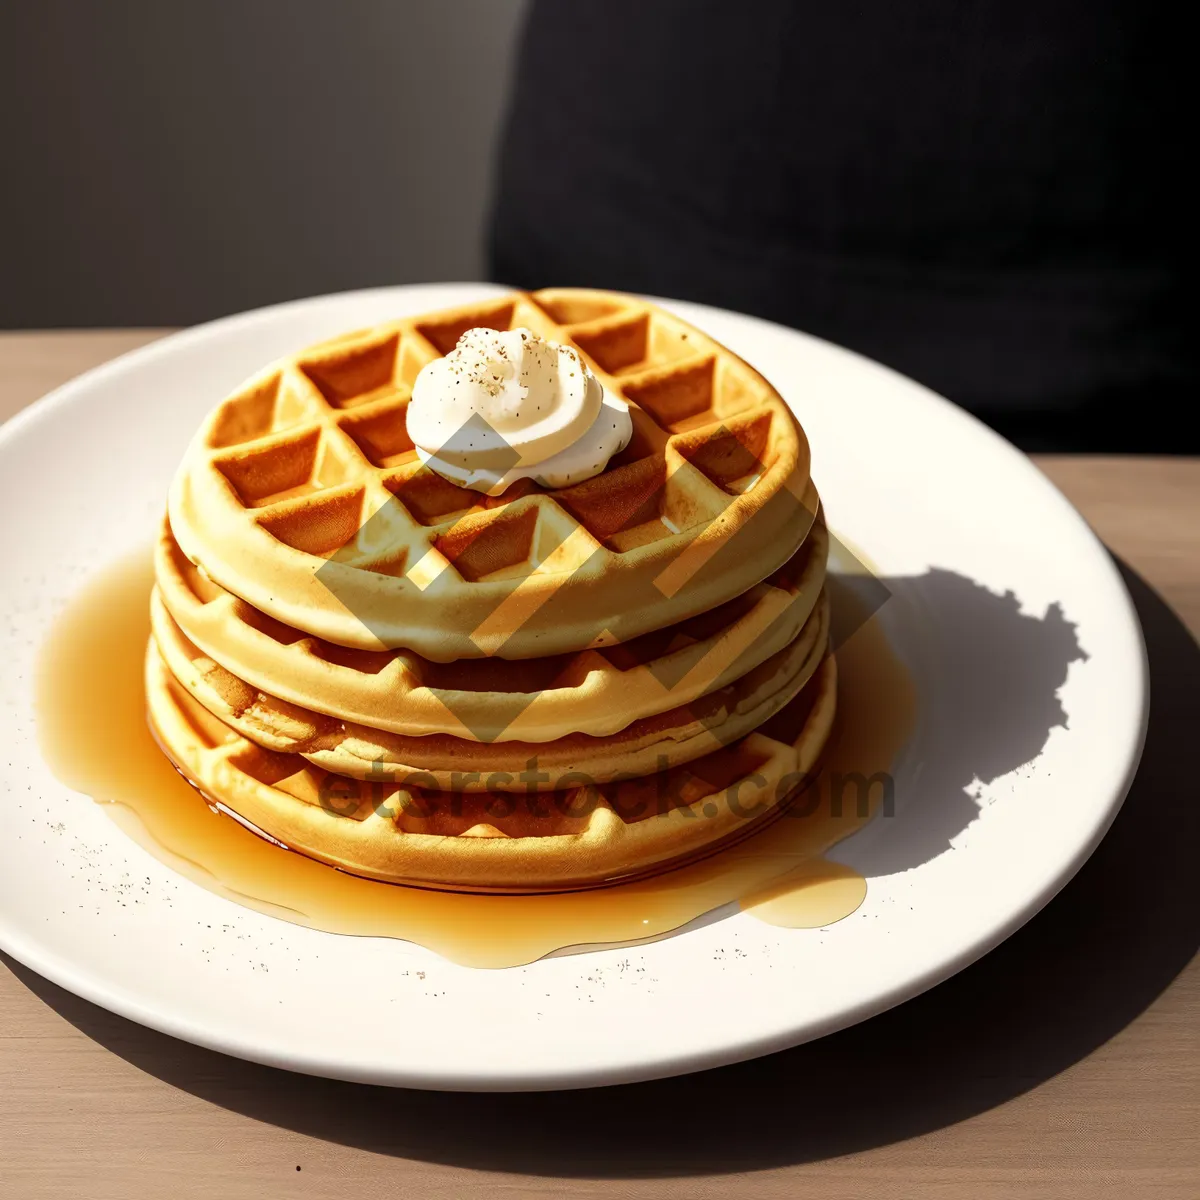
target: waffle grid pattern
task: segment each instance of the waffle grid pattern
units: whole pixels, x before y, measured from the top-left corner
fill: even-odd
[[[519,658],[585,648],[521,636],[531,613],[568,580],[607,594],[599,614],[640,621],[648,630],[687,616],[687,587],[709,560],[772,497],[789,488],[794,498],[783,538],[766,520],[753,548],[763,564],[761,579],[795,551],[806,530],[795,516],[807,499],[808,452],[801,430],[775,391],[741,360],[688,325],[643,301],[570,290],[523,294],[339,338],[273,367],[219,406],[190,451],[172,494],[171,523],[185,550],[233,592],[275,617],[347,646],[408,645],[440,661],[496,653]],[[523,326],[582,351],[607,388],[629,401],[634,430],[630,443],[602,476],[552,493],[527,480],[492,499],[449,482],[420,464],[405,427],[405,412],[417,372],[452,347],[465,328]],[[430,605],[479,592],[466,606],[468,637],[449,637],[410,618],[428,591]],[[629,615],[630,575],[649,573],[662,603]],[[398,630],[387,617],[376,618],[403,578],[403,606],[410,619]],[[710,607],[712,587],[732,586],[731,596],[756,580],[716,581],[692,602],[692,612]],[[340,605],[310,586],[317,571]],[[259,576],[264,563],[279,563],[280,575]]]

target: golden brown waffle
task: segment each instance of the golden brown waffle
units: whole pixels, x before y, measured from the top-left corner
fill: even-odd
[[[618,646],[514,664],[497,658],[438,665],[406,650],[376,651],[348,650],[311,637],[263,615],[210,580],[182,555],[166,522],[156,550],[156,577],[163,602],[188,639],[221,667],[253,687],[314,713],[409,737],[440,733],[477,741],[547,742],[577,733],[600,737],[614,734],[634,721],[685,705],[753,669],[791,643],[810,616],[825,578],[828,536],[820,519],[802,548],[770,578],[716,609]]]
[[[747,735],[794,698],[816,670],[828,647],[828,603],[823,597],[799,636],[790,645],[735,680],[685,705],[633,721],[616,734],[600,737],[574,733],[546,744],[510,741],[487,744],[443,734],[402,736],[322,715],[251,687],[199,650],[173,621],[156,591],[152,604],[152,635],[171,675],[212,713],[243,736],[268,749],[300,755],[332,772],[354,778],[416,780],[429,787],[478,791],[552,791],[578,784],[582,779],[604,784],[616,778],[648,775],[691,760]]]
[[[171,676],[151,642],[146,658],[146,688],[152,729],[177,768],[215,804],[288,847],[354,873],[388,881],[478,891],[547,891],[596,886],[653,872],[712,851],[754,831],[776,816],[809,776],[832,728],[837,670],[828,656],[812,680],[767,729],[786,730],[787,742],[760,731],[693,762],[647,778],[529,798],[507,793],[452,793],[350,780],[328,773],[297,755],[270,752],[241,736],[209,712]]]
[[[809,492],[809,449],[804,435],[777,391],[738,357],[693,327],[642,300],[606,292],[560,290],[521,294],[383,325],[312,348],[266,369],[215,408],[194,439],[171,487],[170,525],[185,554],[214,580],[269,617],[336,644],[367,650],[406,647],[437,663],[493,655],[508,659],[543,657],[626,641],[702,613],[741,595],[790,559],[809,532],[817,505]],[[525,327],[582,351],[608,389],[630,401],[633,439],[599,477],[551,492],[525,480],[495,499],[455,486],[421,465],[406,432],[405,410],[416,374],[425,363],[451,350],[464,329]]]

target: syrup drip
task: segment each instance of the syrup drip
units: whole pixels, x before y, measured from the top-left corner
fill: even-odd
[[[736,906],[763,922],[790,928],[824,927],[856,911],[866,894],[866,880],[849,868],[821,857],[829,848],[865,824],[880,801],[881,788],[862,806],[855,795],[835,796],[837,778],[887,773],[913,725],[915,692],[875,620],[867,620],[839,650],[839,716],[817,782],[804,804],[746,840],[706,859],[649,879],[588,891],[531,896],[458,894],[399,886],[355,877],[272,843],[210,806],[179,776],[155,744],[146,725],[142,677],[152,571],[148,553],[106,570],[74,599],[56,623],[43,651],[37,689],[38,730],[44,757],[61,783],[98,801],[126,832],[154,856],[203,887],[250,908],[328,932],[398,938],[420,944],[458,963],[482,968],[518,965],[568,947],[629,944],[655,938],[725,906]],[[831,602],[842,607],[859,603],[851,588],[830,578]]]

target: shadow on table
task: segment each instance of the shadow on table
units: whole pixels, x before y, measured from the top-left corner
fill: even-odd
[[[1200,806],[1195,802],[1193,781],[1195,700],[1200,682],[1200,648],[1170,609],[1138,576],[1124,570],[1145,631],[1150,656],[1153,711],[1144,757],[1131,793],[1109,834],[1075,879],[1035,919],[980,961],[921,997],[833,1036],[761,1059],[676,1079],[575,1092],[487,1095],[432,1093],[346,1084],[295,1075],[234,1060],[149,1031],[65,992],[5,958],[25,985],[86,1034],[154,1076],[227,1108],[320,1138],[416,1159],[547,1175],[627,1177],[741,1171],[826,1158],[896,1141],[962,1120],[1020,1094],[1082,1059],[1139,1015],[1190,960],[1200,939]],[[940,847],[952,830],[930,817]]]

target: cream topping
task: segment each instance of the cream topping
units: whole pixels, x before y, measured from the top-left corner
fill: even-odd
[[[416,379],[407,413],[407,430],[423,463],[454,482],[496,496],[518,478],[531,478],[549,487],[561,487],[603,472],[610,458],[628,444],[633,430],[626,402],[606,391],[575,348],[544,339],[526,328],[505,331],[477,328],[464,332],[453,352],[426,365]]]

